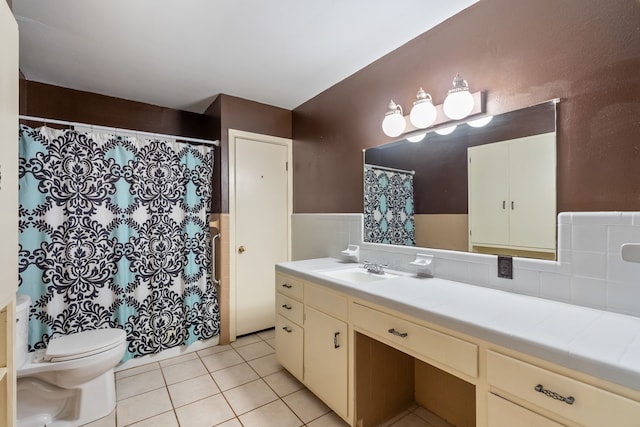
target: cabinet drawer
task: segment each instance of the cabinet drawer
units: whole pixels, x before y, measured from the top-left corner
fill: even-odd
[[[302,280],[288,276],[276,274],[276,287],[277,291],[282,293],[297,300],[301,301],[303,297],[303,284]]]
[[[361,305],[354,302],[352,306],[351,320],[354,325],[370,332],[386,341],[408,349],[436,362],[454,369],[471,377],[477,377],[478,369],[477,355],[479,350],[476,345],[445,334]]]
[[[510,402],[502,398],[490,393],[488,399],[488,418],[490,427],[512,427],[516,426],[521,427],[562,427],[562,425],[542,416]]]
[[[303,325],[303,305],[302,303],[284,295],[277,291],[276,296],[276,309],[277,313],[292,321],[301,326]]]
[[[585,426],[607,426],[626,427],[637,426],[640,419],[640,403],[542,368],[492,351],[487,351],[487,375],[488,381],[492,388],[499,395],[501,390],[527,402],[540,407]],[[557,399],[562,397],[573,399],[571,404]]]
[[[303,381],[303,355],[304,329],[280,315],[276,315],[275,339],[276,341],[276,357],[279,363],[299,380]]]
[[[316,308],[323,312],[341,320],[347,320],[348,305],[347,300],[345,297],[326,290],[320,287],[306,283],[305,286],[305,298],[304,300],[305,304]]]

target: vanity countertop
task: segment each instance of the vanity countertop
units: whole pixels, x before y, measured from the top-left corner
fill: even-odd
[[[356,265],[331,258],[314,259],[281,263],[276,265],[276,271],[309,280],[360,299],[402,312],[413,317],[473,336],[562,366],[636,390],[640,390],[640,318],[477,286],[438,278],[422,278],[411,276],[393,278],[356,285],[322,275],[317,271],[352,267]]]

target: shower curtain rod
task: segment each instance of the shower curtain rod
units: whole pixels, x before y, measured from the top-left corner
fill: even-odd
[[[106,126],[94,125],[76,122],[65,121],[24,115],[19,115],[19,119],[39,122],[56,124],[68,126],[80,126],[98,130],[113,131],[117,134],[119,132],[124,132],[136,135],[174,139],[181,141],[191,142],[209,145],[219,146],[219,140],[209,140],[172,135],[148,132],[138,131]]]
[[[395,172],[406,173],[413,175],[415,175],[415,171],[413,170],[405,170],[387,167],[369,164],[364,165],[373,168]]]

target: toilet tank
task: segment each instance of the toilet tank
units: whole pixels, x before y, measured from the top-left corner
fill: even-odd
[[[15,359],[15,363],[16,369],[20,368],[26,361],[28,353],[28,329],[29,311],[31,300],[28,295],[17,294],[16,299],[16,336]]]

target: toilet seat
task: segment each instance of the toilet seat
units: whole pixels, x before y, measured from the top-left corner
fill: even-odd
[[[48,345],[43,360],[50,362],[59,362],[73,360],[89,356],[109,350],[121,344],[126,338],[126,333],[120,329],[111,328],[109,329],[99,329],[86,331],[60,336],[50,341]]]

